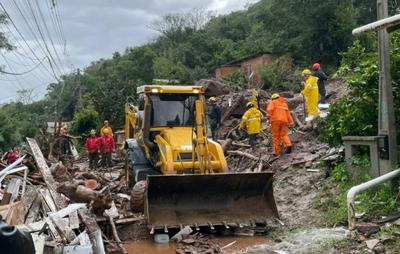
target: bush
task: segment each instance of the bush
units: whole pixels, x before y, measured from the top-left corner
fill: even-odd
[[[221,77],[221,78],[225,83],[229,85],[231,91],[236,92],[242,89],[242,88],[246,88],[248,85],[248,81],[245,74],[242,70],[238,70],[228,75]]]
[[[357,167],[359,172],[365,172],[361,175],[350,175],[347,170],[344,162],[337,164],[331,172],[331,176],[328,180],[322,192],[316,197],[316,205],[322,210],[327,211],[324,215],[329,222],[333,225],[339,224],[343,225],[347,223],[347,192],[351,187],[370,180],[370,178],[366,173],[370,165],[368,156],[355,156],[353,159],[353,164]],[[370,220],[385,215],[389,215],[397,210],[396,200],[397,188],[390,181],[360,193],[356,198],[357,202],[356,208],[358,212],[365,212],[363,219],[366,220]]]
[[[75,113],[74,117],[73,117],[71,130],[75,135],[87,134],[89,133],[91,129],[97,129],[100,125],[100,118],[98,112],[93,109],[89,108],[87,108],[82,111]]]
[[[264,84],[263,89],[271,89],[277,91],[291,90],[292,91],[299,92],[301,88],[300,84],[301,84],[302,79],[300,71],[296,69],[292,63],[291,59],[287,56],[282,56],[275,61],[272,65],[260,67],[258,70],[260,77]]]
[[[322,120],[321,132],[323,140],[333,145],[340,145],[342,142],[342,136],[353,135],[367,136],[368,135],[376,135],[378,130],[378,123],[379,80],[378,59],[376,51],[371,53],[366,52],[366,50],[358,40],[353,45],[347,52],[341,54],[343,58],[342,63],[337,74],[345,77],[346,84],[348,92],[347,96],[343,98],[331,106],[329,115],[326,119]],[[399,104],[400,95],[400,33],[396,32],[391,35],[391,67],[394,102]],[[399,105],[395,105],[396,125],[399,126],[400,122],[400,112]],[[398,128],[398,137],[400,132],[400,128]]]

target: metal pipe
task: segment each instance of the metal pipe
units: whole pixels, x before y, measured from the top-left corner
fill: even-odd
[[[352,230],[354,229],[356,224],[355,217],[355,207],[354,205],[355,197],[358,193],[373,187],[387,181],[396,177],[396,176],[400,176],[400,169],[398,169],[376,178],[369,181],[356,186],[354,186],[348,191],[347,196],[348,218],[349,229]]]
[[[355,35],[359,35],[368,32],[376,31],[381,29],[388,28],[395,26],[400,24],[400,14],[398,14],[396,15],[376,21],[360,27],[353,29],[352,34]]]

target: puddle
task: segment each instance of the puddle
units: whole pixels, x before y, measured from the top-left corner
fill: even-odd
[[[279,254],[299,254],[318,253],[319,248],[325,243],[334,240],[342,240],[346,238],[349,231],[343,228],[325,228],[321,229],[313,229],[301,231],[287,236],[282,242],[271,245],[272,244],[263,244],[250,247],[243,251],[237,253],[244,254],[260,254],[269,253],[266,251],[274,251]]]
[[[252,246],[271,244],[272,240],[266,237],[260,236],[249,237],[241,236],[226,236],[224,237],[217,237],[213,239],[219,246],[223,247],[235,241],[235,243],[226,248],[222,249],[224,254],[234,254],[242,251]],[[151,238],[150,240],[146,240],[134,242],[127,242],[124,246],[129,254],[175,254],[175,243],[163,244],[159,244],[155,243]],[[261,253],[266,254],[271,254],[275,252],[270,251],[266,250]]]

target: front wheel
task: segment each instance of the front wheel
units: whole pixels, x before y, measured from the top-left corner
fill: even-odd
[[[144,202],[145,194],[147,186],[147,182],[143,180],[138,182],[137,182],[132,189],[131,194],[131,208],[133,212],[139,213],[143,213],[144,211]]]

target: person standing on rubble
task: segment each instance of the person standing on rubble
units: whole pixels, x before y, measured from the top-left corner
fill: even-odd
[[[67,125],[65,125],[60,129],[61,145],[61,154],[64,155],[70,155],[72,154],[70,142],[71,137],[69,134],[68,128]]]
[[[305,81],[304,88],[301,92],[301,93],[305,98],[307,105],[308,116],[306,117],[306,121],[309,122],[316,118],[319,112],[318,107],[318,99],[319,95],[318,88],[318,78],[314,76],[311,75],[311,71],[309,69],[305,69],[302,73],[303,76]]]
[[[239,128],[242,129],[246,129],[247,134],[249,138],[249,144],[250,144],[252,148],[254,148],[257,142],[257,137],[261,131],[261,121],[263,117],[262,113],[256,108],[252,102],[248,102],[246,105],[247,109],[242,118]]]
[[[111,127],[109,125],[109,121],[107,120],[105,120],[103,124],[103,126],[100,131],[101,136],[104,136],[105,134],[104,132],[107,128],[109,135],[113,136],[113,132]]]
[[[98,137],[96,136],[96,132],[93,128],[90,132],[90,136],[87,139],[85,145],[85,147],[87,151],[89,159],[89,168],[92,169],[96,170],[99,157],[98,154],[99,154],[100,146],[100,141]]]
[[[219,106],[219,105],[216,104],[216,99],[215,97],[211,97],[209,98],[210,108],[207,113],[209,124],[210,130],[212,135],[212,139],[215,140],[216,140],[216,131],[220,125],[221,117],[221,110]]]
[[[326,91],[324,81],[326,81],[328,79],[326,74],[321,70],[320,65],[319,63],[314,63],[313,65],[313,69],[314,71],[313,76],[314,76],[318,78],[318,89],[320,97],[319,102],[320,104],[324,104],[326,103],[325,99],[326,95]]]
[[[277,93],[273,93],[271,97],[271,102],[268,104],[267,109],[268,117],[270,121],[273,138],[273,142],[274,150],[273,155],[278,158],[281,154],[281,141],[285,148],[286,153],[290,153],[292,149],[292,144],[290,139],[288,135],[288,128],[294,128],[294,122],[290,113],[289,108],[284,98]]]
[[[103,168],[104,166],[111,167],[112,165],[112,152],[114,151],[115,147],[115,145],[114,140],[112,136],[109,132],[109,129],[105,128],[103,134],[104,132],[104,136],[101,137],[101,144],[102,164]]]

